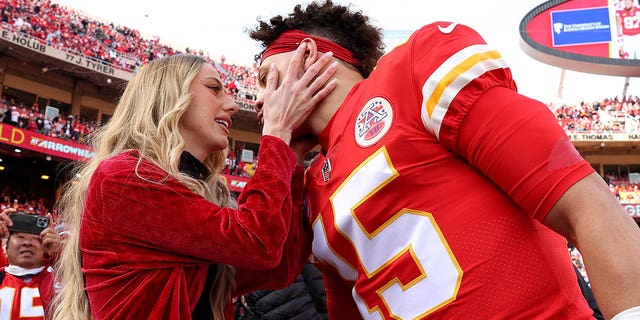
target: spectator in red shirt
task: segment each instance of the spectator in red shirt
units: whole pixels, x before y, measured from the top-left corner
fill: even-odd
[[[1,262],[4,268],[0,272],[0,290],[5,293],[2,298],[3,306],[2,314],[10,319],[27,318],[44,320],[54,295],[54,274],[53,269],[49,268],[53,257],[57,255],[61,245],[60,237],[53,227],[53,223],[41,232],[37,234],[33,234],[24,230],[14,230],[10,232],[9,228],[14,224],[9,216],[13,214],[10,208],[0,213],[0,238],[8,237],[5,248],[6,252],[6,260]],[[5,305],[10,307],[5,309]]]

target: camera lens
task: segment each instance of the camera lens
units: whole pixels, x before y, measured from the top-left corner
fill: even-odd
[[[39,227],[46,228],[48,225],[48,220],[45,218],[38,218],[37,222],[37,226]]]

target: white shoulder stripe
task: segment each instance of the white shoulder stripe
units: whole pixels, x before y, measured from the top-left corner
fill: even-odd
[[[423,123],[428,131],[432,133],[439,139],[440,128],[443,120],[448,110],[450,104],[460,91],[469,83],[486,72],[507,67],[506,63],[499,54],[487,45],[474,45],[463,49],[453,55],[437,68],[425,82],[422,89],[422,97],[423,95],[421,115]]]

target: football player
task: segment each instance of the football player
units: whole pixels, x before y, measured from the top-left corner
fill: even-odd
[[[322,149],[307,171],[305,186],[313,232],[313,257],[325,275],[329,316],[336,319],[591,319],[592,313],[580,291],[566,248],[566,237],[582,251],[596,297],[607,318],[640,305],[640,230],[615,199],[602,179],[576,150],[546,105],[518,93],[508,63],[476,31],[460,23],[442,21],[429,24],[414,32],[406,42],[383,56],[382,34],[363,13],[328,1],[299,5],[289,14],[263,20],[248,34],[265,49],[258,57],[261,92],[256,107],[260,118],[263,97],[268,97],[277,87],[298,44],[306,44],[306,67],[327,51],[340,63],[335,76],[339,83],[296,132],[298,141],[312,137]],[[273,64],[278,72],[269,72]]]

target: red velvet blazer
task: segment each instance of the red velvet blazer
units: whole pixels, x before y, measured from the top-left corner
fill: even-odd
[[[203,290],[209,264],[229,264],[237,267],[238,293],[259,289],[285,287],[302,270],[310,252],[310,233],[302,208],[302,168],[295,168],[295,155],[283,141],[274,137],[264,136],[261,141],[258,169],[239,197],[237,210],[221,207],[208,201],[190,190],[158,167],[144,160],[139,162],[138,151],[127,151],[102,162],[94,173],[89,186],[80,232],[80,245],[85,285],[94,319],[189,319]]]

